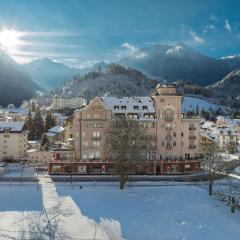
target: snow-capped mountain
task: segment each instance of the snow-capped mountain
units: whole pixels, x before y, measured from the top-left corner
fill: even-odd
[[[220,60],[212,58],[200,53],[191,47],[183,43],[179,43],[174,46],[166,45],[161,44],[139,50],[139,53],[142,53],[142,57],[138,57],[134,55],[121,59],[118,63],[128,67],[131,67],[139,70],[151,77],[167,77],[169,81],[173,82],[179,80],[191,81],[198,84],[203,85],[208,85],[220,80],[228,74],[232,69]]]

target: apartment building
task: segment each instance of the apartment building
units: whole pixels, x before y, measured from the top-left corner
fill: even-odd
[[[26,157],[27,149],[27,133],[24,127],[25,122],[0,122],[0,160],[17,160]]]
[[[73,127],[74,131],[74,145],[76,157],[76,161],[85,162],[103,162],[108,160],[104,158],[104,147],[106,135],[112,120],[115,116],[124,115],[129,118],[136,119],[149,134],[151,134],[155,142],[155,149],[147,154],[146,158],[146,162],[153,163],[147,170],[154,174],[193,172],[199,170],[200,133],[199,134],[200,118],[186,118],[182,113],[182,96],[176,91],[176,87],[172,85],[158,85],[154,94],[148,97],[127,97],[121,98],[109,97],[95,98],[84,108],[76,111],[74,115]]]

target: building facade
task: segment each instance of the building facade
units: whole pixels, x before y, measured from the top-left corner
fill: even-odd
[[[144,171],[140,171],[150,174],[169,174],[188,173],[198,171],[200,167],[199,159],[200,155],[200,135],[199,128],[201,118],[185,118],[182,112],[182,96],[177,93],[175,86],[171,85],[158,85],[154,94],[148,97],[125,97],[121,98],[109,97],[95,98],[84,108],[74,112],[73,129],[75,156],[75,162],[79,162],[79,170],[75,165],[75,171],[81,173],[82,169],[86,169],[87,173],[110,173],[111,165],[108,160],[104,156],[104,147],[107,134],[112,121],[115,117],[123,115],[128,118],[137,120],[149,136],[150,134],[155,143],[152,151],[147,153],[145,161]],[[132,166],[134,172],[138,173],[138,166]]]
[[[10,160],[12,161],[21,159],[26,157],[27,153],[27,132],[24,128],[24,122],[0,122],[0,160]]]
[[[52,103],[52,108],[57,109],[71,108],[75,109],[84,107],[86,104],[86,100],[82,97],[67,97],[59,96],[55,95],[53,98]]]

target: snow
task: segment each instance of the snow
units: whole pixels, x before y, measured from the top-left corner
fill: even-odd
[[[224,106],[216,105],[218,104],[211,103],[206,100],[194,97],[190,97],[187,96],[183,97],[182,107],[182,111],[184,112],[188,111],[192,111],[196,112],[197,106],[198,106],[200,112],[203,107],[206,110],[212,109],[215,110],[219,109],[221,106],[221,108],[225,108]]]
[[[64,184],[57,184],[57,190],[61,196],[71,196],[83,213],[98,222],[105,218],[112,219],[119,222],[122,234],[124,238],[134,240],[180,239],[203,240],[201,239],[222,240],[235,239],[240,233],[240,213],[232,214],[229,208],[217,200],[213,197],[209,197],[207,191],[207,185],[186,186],[182,184],[171,186],[136,186],[126,187],[125,191],[120,191],[117,184],[99,183],[82,183],[82,189],[76,184],[72,186]]]
[[[23,185],[19,184],[5,183],[1,183],[0,186],[0,211],[41,211],[42,209],[42,193],[41,188],[38,188],[37,184],[25,183]]]
[[[121,238],[120,224],[114,220],[108,219],[103,219],[99,225],[93,220],[83,215],[78,207],[70,196],[62,197],[58,195],[54,184],[48,176],[40,176],[40,186],[36,183],[21,184],[11,183],[0,183],[0,219],[4,219],[4,221],[0,221],[0,239],[43,239],[49,240],[54,239],[58,240],[69,239],[75,239],[84,240],[88,239],[109,240],[120,240]]]
[[[19,164],[11,163],[6,166],[2,168],[1,166],[0,169],[2,169],[2,171],[0,171],[0,176],[3,177],[8,177],[6,178],[13,177],[21,177],[22,166]],[[34,168],[30,166],[25,166],[23,169],[23,177],[31,177],[35,178],[36,174]]]

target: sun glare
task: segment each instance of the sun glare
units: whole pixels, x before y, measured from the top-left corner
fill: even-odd
[[[19,36],[18,32],[13,30],[2,30],[4,31],[0,31],[0,45],[3,49],[10,50],[13,48],[16,48],[18,44],[19,40],[18,38]]]

